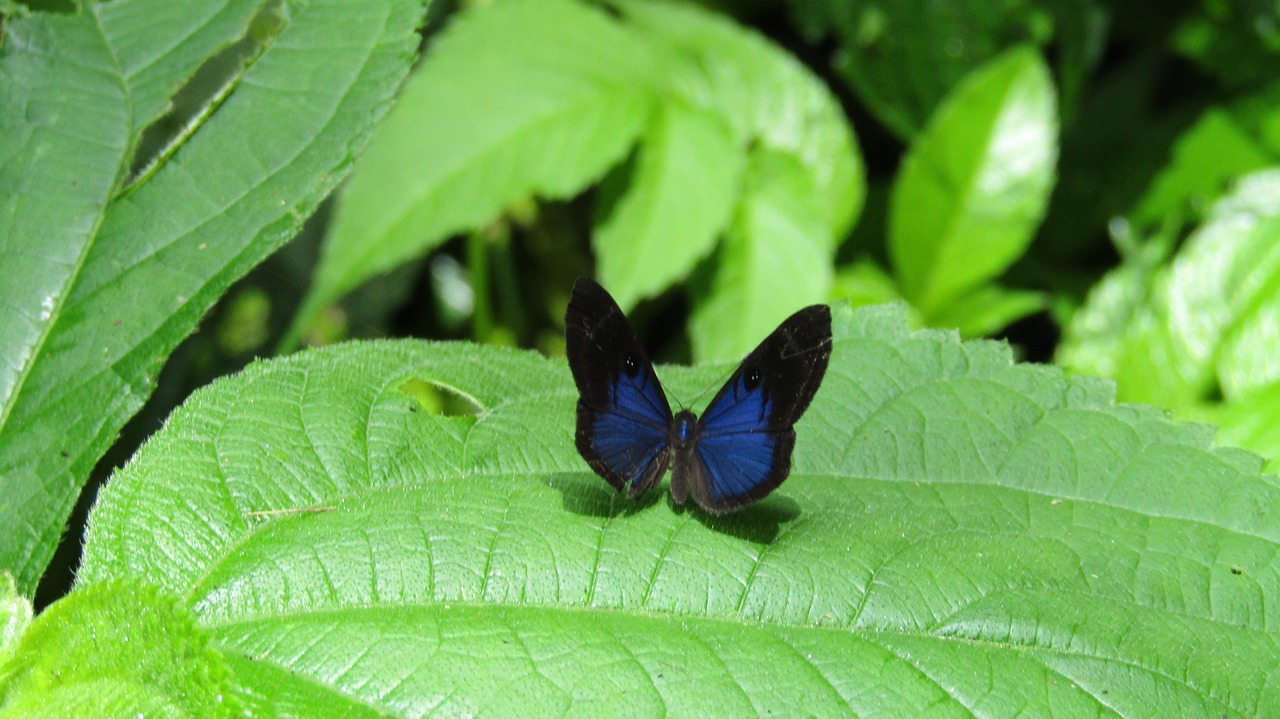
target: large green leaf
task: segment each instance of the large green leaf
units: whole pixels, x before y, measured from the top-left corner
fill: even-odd
[[[1178,408],[1221,397],[1234,401],[1280,381],[1280,363],[1276,362],[1275,340],[1280,313],[1280,170],[1270,169],[1245,177],[1234,191],[1213,206],[1204,224],[1190,237],[1170,265],[1148,272],[1137,266],[1122,266],[1101,283],[1074,317],[1058,353],[1058,362],[1085,372],[1103,374],[1117,380],[1120,398]]]
[[[0,447],[15,447],[14,439],[31,439],[14,421],[37,410],[69,375],[50,378],[44,370],[51,336],[58,336],[69,293],[81,278],[108,208],[126,173],[140,132],[162,111],[169,97],[203,59],[244,32],[257,0],[216,0],[186,3],[184,23],[152,22],[152,16],[167,18],[180,4],[141,0],[89,5],[82,14],[34,14],[6,23],[6,41],[0,47],[0,191],[0,302],[5,318],[0,330]],[[61,522],[88,468],[104,449],[100,441],[62,483],[65,488],[35,499],[45,507],[31,507],[23,527],[15,524],[13,510],[23,493],[41,493],[40,481],[28,463],[40,452],[50,475],[68,464],[53,457],[60,449],[67,453],[89,438],[81,434],[64,447],[31,444],[23,448],[28,457],[0,460],[0,517],[0,567],[19,572],[19,585],[28,593],[61,529]],[[25,554],[38,547],[43,556],[32,567],[19,571]],[[118,423],[105,433],[107,441],[119,427]],[[59,422],[74,423],[64,414]]]
[[[710,286],[695,308],[690,327],[695,357],[705,360],[724,360],[741,358],[792,312],[825,299],[833,280],[832,256],[835,250],[822,223],[811,176],[789,155],[759,150],[752,154],[743,183],[743,198],[716,263]]]
[[[30,594],[63,530],[63,523],[93,465],[149,394],[164,358],[191,330],[227,286],[288,239],[342,175],[386,105],[412,58],[420,3],[334,0],[289,4],[277,34],[220,93],[217,111],[201,112],[144,174],[125,187],[139,133],[207,56],[242,33],[257,3],[128,0],[88,4],[80,14],[33,15],[7,22],[0,59],[0,187],[0,291],[7,315],[0,336],[0,568],[14,571],[20,591]]]
[[[643,41],[600,10],[572,0],[512,0],[464,11],[438,39],[360,162],[360,168],[342,194],[314,283],[286,341],[292,344],[318,311],[367,279],[442,243],[450,234],[487,223],[507,205],[531,194],[552,198],[567,198],[598,178],[631,148],[652,111],[658,65]]]
[[[573,448],[575,391],[565,364],[525,352],[408,341],[350,344],[257,364],[196,393],[106,487],[93,514],[75,597],[115,578],[156,583],[190,609],[262,713],[284,716],[475,714],[534,716],[769,715],[952,716],[1270,716],[1280,712],[1280,687],[1271,678],[1280,659],[1280,489],[1252,454],[1211,448],[1207,428],[1173,423],[1155,409],[1114,405],[1109,383],[1013,363],[1004,344],[958,342],[952,333],[906,331],[901,310],[836,308],[831,368],[799,432],[792,476],[769,499],[720,519],[674,506],[656,493],[631,503],[590,472]],[[726,366],[660,369],[672,396],[690,399],[722,377]],[[473,398],[478,415],[436,415],[415,399],[436,386]]]
[[[672,101],[661,107],[648,129],[632,171],[616,173],[604,191],[621,195],[596,226],[593,245],[599,258],[598,273],[620,306],[629,310],[640,298],[651,296],[690,274],[696,263],[710,253],[725,228],[740,193],[744,155],[719,114]],[[611,185],[627,183],[625,191]]]
[[[929,321],[960,296],[997,276],[1026,249],[1045,210],[1055,171],[1057,122],[1054,92],[1048,69],[1036,52],[1025,48],[1008,52],[961,83],[934,116],[927,131],[912,145],[898,176],[891,200],[888,234],[890,254],[905,294]]]

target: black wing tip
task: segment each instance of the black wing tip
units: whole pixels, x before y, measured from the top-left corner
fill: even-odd
[[[573,293],[584,292],[598,292],[603,291],[603,287],[592,277],[587,275],[580,275],[575,280],[573,288]]]
[[[586,336],[606,318],[616,313],[625,316],[615,300],[604,287],[589,277],[581,275],[574,283],[564,317],[567,340],[573,343],[575,333]]]
[[[789,328],[794,332],[803,334],[812,339],[814,345],[824,345],[829,353],[832,337],[832,316],[830,306],[823,304],[815,304],[800,309],[787,318],[780,326]]]
[[[569,306],[570,310],[576,306],[581,307],[584,302],[589,306],[603,303],[606,307],[610,306],[617,307],[617,303],[604,287],[589,276],[579,276],[575,281],[571,293]]]
[[[828,334],[830,331],[830,325],[832,320],[831,307],[826,304],[813,304],[798,309],[779,324],[783,326],[800,324],[826,327]]]

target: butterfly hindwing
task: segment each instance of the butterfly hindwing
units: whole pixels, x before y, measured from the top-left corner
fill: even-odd
[[[576,447],[592,468],[618,490],[626,489],[630,497],[637,497],[655,484],[666,470],[669,460],[668,432],[672,419],[670,407],[655,373],[625,315],[606,291],[591,279],[582,278],[575,284],[566,315],[566,354],[580,397],[577,406]]]
[[[768,494],[788,476],[795,440],[794,425],[807,408],[823,379],[831,353],[831,320],[828,306],[814,305],[796,312],[750,353],[708,405],[696,427],[690,457],[676,457],[672,483],[672,495],[680,502],[687,491],[700,506],[716,514],[739,508]]]

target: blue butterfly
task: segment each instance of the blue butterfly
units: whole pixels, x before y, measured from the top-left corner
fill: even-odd
[[[656,375],[624,313],[603,287],[586,277],[575,283],[565,319],[567,358],[578,390],[576,447],[595,472],[632,500],[655,486],[670,465],[672,472],[670,490],[674,501],[682,506],[690,495],[705,510],[717,514],[736,510],[763,498],[787,478],[795,439],[793,426],[807,408],[825,374],[831,352],[831,319],[829,307],[815,304],[795,312],[745,358],[699,418],[685,408],[673,415]]]

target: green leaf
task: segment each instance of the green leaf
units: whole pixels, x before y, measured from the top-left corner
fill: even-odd
[[[42,613],[23,638],[14,656],[0,668],[0,718],[35,717],[50,719],[57,717],[240,717],[241,706],[223,656],[211,647],[207,634],[195,626],[190,611],[144,584],[107,581],[71,594]]]
[[[832,281],[832,259],[834,251],[817,207],[811,176],[789,155],[761,150],[753,153],[746,171],[742,201],[714,268],[710,288],[695,307],[690,328],[695,357],[705,361],[740,359],[793,312],[806,305],[827,300]]]
[[[0,329],[0,430],[10,425],[15,413],[22,413],[23,393],[43,395],[48,389],[29,385],[39,381],[43,350],[86,261],[109,204],[131,160],[138,134],[161,112],[168,98],[204,58],[242,33],[258,3],[242,0],[231,2],[122,2],[90,5],[85,13],[60,15],[34,13],[5,23],[6,43],[0,43],[0,173],[0,293],[5,319]],[[0,540],[0,567],[19,568],[8,538]],[[178,24],[151,21],[178,11],[189,20]],[[25,574],[19,580],[25,591],[34,586]],[[75,498],[65,492],[54,500],[62,504]]]
[[[866,195],[864,170],[854,136],[839,103],[821,79],[791,55],[759,35],[717,15],[687,3],[640,0],[626,0],[619,4],[628,22],[648,32],[656,43],[664,44],[685,61],[671,67],[672,89],[690,102],[719,115],[731,127],[741,147],[761,148],[791,156],[811,178],[819,211],[833,245],[842,239],[857,217]]]
[[[117,577],[157,583],[188,606],[255,701],[255,714],[277,716],[476,714],[534,716],[781,715],[942,716],[1116,716],[1253,717],[1280,713],[1280,688],[1269,678],[1280,661],[1280,488],[1251,454],[1211,448],[1206,427],[1173,423],[1157,410],[1114,404],[1108,383],[1012,362],[1007,345],[959,342],[951,332],[907,332],[901,310],[835,308],[831,365],[822,388],[799,426],[792,475],[771,497],[723,518],[674,507],[658,493],[628,502],[590,472],[573,448],[575,390],[565,364],[529,352],[411,341],[348,344],[255,364],[196,393],[107,485],[93,511],[77,593]],[[728,366],[659,369],[671,395],[687,399],[718,383]],[[432,414],[414,398],[423,385],[444,386],[475,401],[479,416]]]
[[[1212,208],[1205,223],[1187,241],[1171,264],[1155,272],[1149,280],[1133,268],[1121,267],[1093,292],[1075,315],[1059,350],[1058,362],[1083,372],[1104,374],[1117,380],[1120,397],[1127,401],[1150,402],[1175,409],[1221,395],[1230,401],[1280,381],[1280,366],[1275,361],[1276,320],[1280,312],[1280,170],[1274,169],[1251,174]]]
[[[323,0],[288,5],[280,31],[230,82],[216,111],[200,113],[151,168],[124,191],[138,130],[163,107],[162,98],[184,80],[200,60],[244,28],[244,7],[230,3],[182,3],[182,11],[161,0],[91,4],[83,14],[35,14],[7,22],[0,57],[0,136],[0,218],[4,266],[0,287],[9,318],[0,334],[0,567],[13,570],[20,592],[30,595],[57,542],[84,480],[127,420],[151,394],[160,365],[226,288],[289,238],[345,171],[412,59],[421,4]],[[176,13],[189,24],[155,26]]]
[[[630,185],[596,228],[593,244],[599,258],[598,275],[623,309],[629,309],[640,299],[657,293],[690,274],[695,264],[713,250],[717,237],[728,223],[740,190],[741,173],[745,158],[718,114],[672,102],[661,107],[642,142],[633,171],[617,177]]]
[[[1220,108],[1212,108],[1179,137],[1174,147],[1172,161],[1154,179],[1150,187],[1129,217],[1141,229],[1154,229],[1171,217],[1192,215],[1220,197],[1230,181],[1274,163],[1280,156],[1270,151],[1237,122],[1231,114]]]
[[[1046,66],[1035,51],[1022,49],[1007,53],[962,82],[939,109],[925,133],[913,144],[899,173],[891,200],[888,234],[890,254],[904,293],[929,321],[955,299],[996,277],[1025,251],[1044,212],[1054,175],[1057,126],[1053,86]]]
[[[20,640],[30,625],[33,614],[32,603],[19,593],[13,575],[7,572],[0,572],[0,667],[13,654]],[[6,675],[0,671],[0,686],[4,681]]]
[[[511,0],[473,7],[456,18],[438,38],[360,162],[360,168],[342,194],[324,248],[316,279],[284,343],[290,346],[319,311],[362,282],[442,243],[450,234],[488,222],[506,206],[530,194],[562,199],[577,193],[621,159],[639,136],[653,108],[655,79],[659,69],[648,46],[599,9],[568,0]]]

